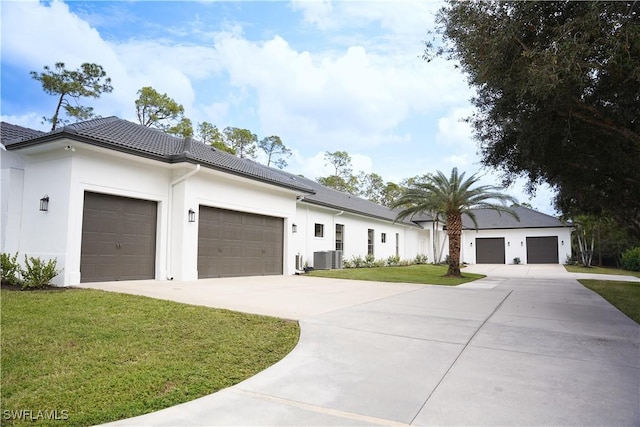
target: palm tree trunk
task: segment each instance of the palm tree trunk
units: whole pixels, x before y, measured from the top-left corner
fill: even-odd
[[[460,214],[447,215],[447,232],[449,239],[449,267],[446,276],[461,277],[460,264],[461,237],[462,225],[462,219]]]

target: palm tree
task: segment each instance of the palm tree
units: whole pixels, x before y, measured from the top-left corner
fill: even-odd
[[[416,183],[404,191],[401,197],[391,204],[391,208],[404,208],[397,215],[397,221],[423,213],[429,214],[436,220],[442,218],[446,220],[446,229],[449,240],[449,266],[446,276],[460,277],[460,257],[462,224],[462,214],[468,215],[477,229],[477,222],[473,209],[491,209],[502,213],[506,213],[519,220],[518,215],[505,204],[508,202],[517,203],[513,197],[500,192],[501,188],[496,186],[479,186],[471,188],[480,178],[474,175],[465,180],[465,173],[459,174],[457,168],[453,168],[449,179],[440,171],[421,182]],[[491,199],[502,203],[500,204],[490,203]]]

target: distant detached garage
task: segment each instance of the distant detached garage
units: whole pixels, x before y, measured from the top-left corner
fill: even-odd
[[[571,228],[556,218],[522,206],[515,206],[514,211],[519,215],[519,221],[509,215],[501,214],[488,210],[475,210],[478,226],[477,231],[469,218],[464,218],[464,224],[462,250],[462,261],[471,264],[513,264],[517,258],[522,264],[556,264],[563,263],[571,254]]]

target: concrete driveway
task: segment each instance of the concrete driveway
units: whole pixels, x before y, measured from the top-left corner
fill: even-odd
[[[472,266],[468,271],[486,268],[494,276],[460,287],[425,286],[369,283],[298,277],[258,278],[191,283],[135,282],[91,286],[214,306],[266,312],[270,306],[281,307],[283,317],[300,318],[301,340],[295,349],[279,363],[239,384],[206,397],[150,414],[117,422],[111,425],[555,425],[614,425],[640,426],[640,326],[578,282],[560,266],[518,266],[500,267]],[[171,295],[193,294],[198,301],[185,301],[193,297]]]

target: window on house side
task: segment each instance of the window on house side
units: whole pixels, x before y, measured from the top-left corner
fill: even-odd
[[[324,237],[324,224],[315,223],[315,237]]]
[[[344,250],[344,225],[342,224],[336,224],[335,237],[335,250]]]
[[[368,229],[368,254],[370,255],[374,255],[374,230],[372,229]]]
[[[381,241],[382,243],[386,243],[386,233],[381,233]]]

